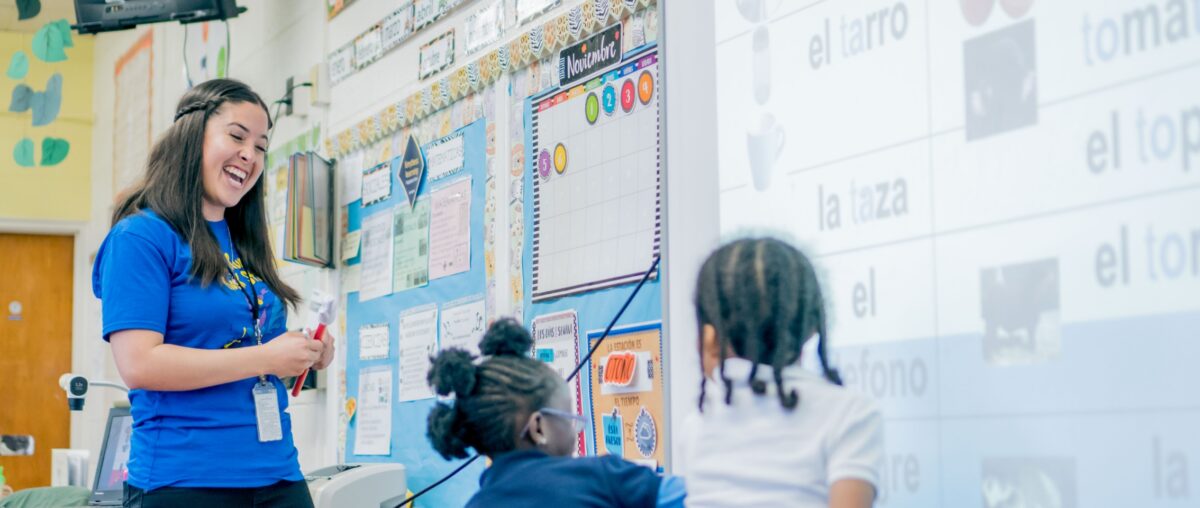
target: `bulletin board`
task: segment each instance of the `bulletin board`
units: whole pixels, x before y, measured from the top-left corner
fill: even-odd
[[[658,123],[657,52],[628,56],[623,64],[577,85],[551,94],[532,103],[531,158],[533,162],[532,299],[538,301],[638,281],[659,251],[661,232]],[[620,24],[615,26],[612,33],[619,35]]]
[[[647,17],[637,18],[639,39],[647,44],[624,50],[618,62],[526,98],[522,106],[524,161],[528,161],[523,179],[525,236],[523,253],[525,312],[527,322],[538,323],[573,311],[578,339],[575,349],[581,359],[610,322],[659,253],[661,180],[660,176],[657,47],[641,27]],[[666,431],[661,338],[662,290],[657,270],[635,296],[605,345],[624,334],[637,334],[646,350],[635,353],[643,363],[641,373],[654,372],[653,382],[631,388],[637,400],[654,401],[653,449],[647,457],[635,452],[624,455],[660,471],[666,470]],[[595,404],[601,391],[590,386],[599,362],[607,361],[608,352],[598,352],[581,374],[582,396],[576,410],[594,422],[603,422],[601,411],[613,409],[606,389],[602,405]],[[593,423],[582,438],[586,455],[606,454],[602,425]],[[628,435],[633,437],[641,403],[628,419]],[[541,354],[540,338],[535,337],[535,351]]]
[[[435,266],[437,255],[429,245],[400,234],[388,235],[395,256],[402,257],[396,268],[410,261],[411,256],[400,256],[401,252],[425,254],[428,260],[427,277],[396,278],[395,292],[363,302],[361,290],[347,294],[347,338],[346,395],[357,399],[358,408],[348,427],[346,439],[346,462],[400,462],[406,466],[408,485],[414,490],[437,480],[462,463],[442,460],[426,438],[426,419],[435,402],[432,393],[412,395],[419,386],[425,386],[425,375],[423,358],[448,345],[451,330],[461,344],[477,343],[483,331],[484,315],[465,319],[472,309],[482,310],[486,286],[484,252],[484,217],[487,168],[485,119],[465,125],[445,138],[421,140],[426,150],[450,138],[461,139],[463,167],[435,181],[425,177],[416,193],[416,207],[410,205],[398,172],[403,153],[384,169],[390,173],[391,192],[387,198],[364,206],[361,199],[348,205],[349,230],[360,230],[373,221],[390,221],[393,233],[400,233],[400,228],[428,227],[432,236],[438,236],[440,200],[453,199],[468,214],[451,218],[468,220],[469,234],[465,271],[437,277],[438,270],[455,268]],[[477,488],[483,463],[475,464],[421,499],[426,506],[461,506]],[[357,450],[359,432],[363,432],[364,414],[385,399],[391,413],[385,445],[368,450]],[[438,331],[434,349],[402,350],[399,336],[436,310],[436,321],[428,324]],[[364,289],[371,277],[379,275],[363,267],[359,286]],[[367,262],[365,233],[363,249],[351,262]],[[406,383],[406,367],[420,376]],[[420,214],[429,214],[428,222],[411,221]],[[365,423],[380,433],[379,420]],[[360,392],[360,380],[369,384]],[[467,310],[453,314],[450,309]]]
[[[549,341],[537,344],[536,354],[566,375],[580,358],[580,344],[595,330],[604,328],[632,289],[633,277],[539,300],[535,306],[530,299],[532,204],[527,163],[532,104],[556,92],[562,82],[552,77],[558,66],[560,52],[618,24],[624,29],[613,61],[579,74],[580,80],[564,81],[573,87],[617,68],[628,57],[656,55],[657,10],[652,0],[581,0],[539,20],[528,19],[509,27],[517,30],[466,64],[438,72],[418,89],[325,139],[325,153],[338,160],[341,189],[368,189],[362,180],[377,163],[402,155],[407,134],[417,132],[429,164],[463,144],[465,168],[443,179],[429,171],[416,199],[417,206],[431,207],[434,192],[470,175],[470,270],[443,279],[433,276],[438,263],[429,260],[428,283],[416,276],[404,284],[418,287],[385,295],[369,280],[379,265],[365,248],[377,235],[366,233],[386,223],[377,216],[392,206],[408,206],[399,178],[389,175],[391,192],[377,203],[350,195],[339,196],[340,213],[341,293],[345,295],[346,372],[337,391],[357,403],[342,413],[339,430],[339,459],[348,462],[399,462],[408,467],[408,486],[414,492],[440,479],[462,461],[444,461],[428,443],[425,422],[434,400],[407,401],[416,387],[401,377],[407,363],[400,350],[409,337],[400,335],[402,323],[436,324],[438,338],[428,352],[453,345],[478,346],[472,337],[498,316],[512,316],[529,324],[537,313],[534,335],[544,331]],[[482,461],[418,500],[421,506],[460,506],[477,490]],[[661,289],[655,272],[626,312],[620,323],[661,323]],[[586,370],[572,389],[577,411],[587,415]],[[444,308],[479,308],[481,294],[484,320],[468,313],[447,317]],[[580,452],[589,453],[593,436],[589,432],[579,438]],[[381,59],[353,62],[354,72],[374,72],[368,65]],[[363,421],[364,411],[392,415],[386,426],[376,416]],[[657,200],[657,146],[655,142],[653,183]],[[414,249],[412,242],[396,241],[393,256],[403,248]],[[647,268],[658,251],[641,251]],[[344,68],[345,61],[331,58],[330,71]],[[348,44],[334,54],[343,56],[357,49]],[[384,439],[364,443],[360,437],[386,435]],[[378,31],[374,24],[363,35]],[[402,286],[393,278],[393,291]]]

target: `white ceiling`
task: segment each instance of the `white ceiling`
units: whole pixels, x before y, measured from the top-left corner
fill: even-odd
[[[41,0],[41,11],[36,17],[18,22],[18,11],[16,5],[16,0],[0,0],[0,31],[33,33],[47,22],[66,18],[72,25],[75,21],[74,0]]]

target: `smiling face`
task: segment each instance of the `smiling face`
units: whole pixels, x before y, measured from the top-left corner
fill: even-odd
[[[204,191],[202,210],[206,220],[215,221],[223,219],[226,209],[237,205],[258,180],[264,166],[267,143],[268,121],[267,114],[259,104],[248,102],[225,102],[208,119],[205,129],[202,167]]]

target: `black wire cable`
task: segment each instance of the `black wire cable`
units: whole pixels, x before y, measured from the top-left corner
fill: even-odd
[[[189,89],[193,86],[193,82],[190,76],[190,70],[188,65],[187,52],[189,27],[186,25],[182,25],[184,32],[183,42],[181,54],[181,61],[183,64],[184,75],[187,88]]]
[[[595,352],[607,337],[618,320],[623,314],[634,298],[653,273],[655,273],[661,259],[657,255],[654,259],[650,268],[643,276],[633,291],[610,322],[601,336],[581,361],[566,379],[569,383],[588,362]]]
[[[652,274],[656,272],[661,258],[656,256],[649,269],[644,274],[634,289],[619,310],[614,316],[603,333],[586,355],[566,379],[569,383],[589,361],[595,352],[608,336],[612,329]],[[482,455],[476,454],[464,463],[442,478],[399,503],[393,508],[400,508],[411,503],[417,498],[450,479],[478,459]]]

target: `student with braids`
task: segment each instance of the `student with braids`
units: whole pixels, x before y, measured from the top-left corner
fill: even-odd
[[[549,366],[528,356],[533,338],[515,320],[501,319],[488,328],[479,346],[485,360],[476,365],[471,354],[459,349],[446,349],[436,357],[427,378],[439,395],[456,394],[452,404],[438,403],[428,416],[428,436],[434,448],[445,458],[467,458],[469,447],[493,460],[480,479],[480,489],[470,500],[467,507],[629,507],[682,506],[683,483],[675,477],[661,478],[650,469],[612,456],[572,458],[577,436],[587,421],[572,410],[567,385]]]
[[[703,264],[697,282],[695,303],[700,331],[699,350],[703,374],[698,412],[685,420],[680,439],[683,464],[674,471],[687,479],[689,507],[753,506],[758,507],[867,507],[873,503],[883,458],[881,414],[872,400],[841,386],[841,379],[828,362],[825,305],[812,263],[794,247],[772,237],[737,240],[718,249]],[[821,376],[798,366],[804,344],[815,335]]]

